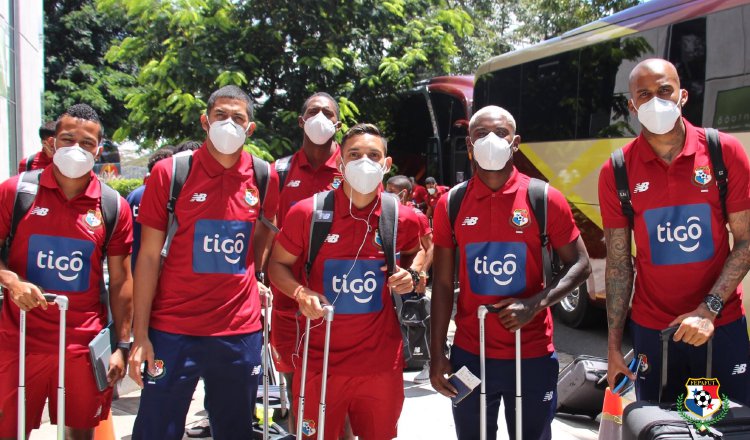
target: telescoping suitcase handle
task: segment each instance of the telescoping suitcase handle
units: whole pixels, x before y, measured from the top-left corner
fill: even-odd
[[[43,296],[48,303],[54,303],[58,306],[60,313],[59,346],[58,393],[57,424],[57,440],[65,440],[65,393],[64,389],[65,367],[65,351],[66,345],[65,341],[66,317],[66,312],[68,308],[68,297],[54,294],[44,293]],[[22,440],[26,438],[26,425],[25,421],[26,417],[25,387],[26,321],[26,312],[20,309],[19,320],[19,373],[18,398],[17,439]]]
[[[486,372],[485,363],[486,359],[485,346],[485,320],[488,313],[498,313],[503,309],[492,305],[480,305],[478,309],[480,347],[480,440],[486,440],[487,436],[487,424],[486,379]],[[515,333],[515,374],[516,378],[515,397],[515,436],[516,440],[522,440],[522,403],[521,380],[521,331],[519,328]]]
[[[673,326],[662,330],[660,334],[660,339],[662,351],[662,361],[660,383],[659,397],[658,402],[662,403],[663,394],[666,388],[668,379],[668,347],[670,341],[680,326]],[[711,377],[712,373],[712,352],[713,338],[710,338],[707,343],[706,377]]]
[[[325,322],[325,335],[323,351],[323,361],[321,381],[321,389],[318,419],[318,431],[317,440],[324,440],[327,382],[328,363],[330,343],[330,330],[334,315],[334,307],[326,304],[323,308],[323,319]],[[305,398],[305,392],[307,368],[310,330],[311,326],[311,320],[307,317],[306,322],[304,341],[303,361],[300,382],[300,393],[298,401],[296,436],[297,439],[303,439],[303,421]]]

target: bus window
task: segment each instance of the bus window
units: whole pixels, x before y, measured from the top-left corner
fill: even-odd
[[[393,122],[393,136],[389,143],[389,154],[393,157],[393,161],[401,175],[414,176],[419,182],[426,177],[424,167],[426,155],[429,148],[429,144],[434,143],[432,125],[424,94],[420,93],[408,93],[398,101],[397,108]]]
[[[688,102],[694,105],[686,105],[683,109],[683,115],[693,124],[697,126],[703,125],[703,111],[704,93],[706,78],[706,17],[697,19],[676,24],[671,27],[668,58],[676,66],[680,79],[680,86],[688,92]]]

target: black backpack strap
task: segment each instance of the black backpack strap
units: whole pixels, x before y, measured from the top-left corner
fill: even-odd
[[[718,131],[713,128],[705,128],[705,133],[708,144],[708,149],[712,166],[713,172],[718,190],[723,213],[725,221],[728,221],[728,214],[726,205],[726,201],[728,188],[728,175],[725,163],[723,157],[723,153]]]
[[[379,233],[386,262],[387,268],[387,276],[391,276],[396,270],[396,244],[398,229],[398,214],[399,202],[396,197],[390,194],[383,192],[381,195],[381,214],[379,220]]]
[[[454,244],[457,244],[455,233],[455,222],[467,189],[468,181],[465,181],[457,185],[456,185],[449,190],[446,207],[452,234]]]
[[[105,230],[105,239],[103,245],[102,257],[106,256],[109,243],[118,222],[120,211],[120,194],[115,190],[103,182],[100,182],[101,188],[101,209]]]
[[[10,228],[4,244],[4,257],[7,258],[9,250],[15,235],[16,231],[21,220],[29,211],[34,201],[38,191],[40,177],[43,170],[35,170],[22,172],[18,179],[13,208]]]
[[[179,226],[175,213],[176,204],[191,169],[193,156],[193,150],[189,150],[172,155],[172,172],[170,186],[170,195],[166,207],[168,214],[168,223],[167,232],[161,254],[163,258],[166,258],[169,252],[173,238]]]
[[[624,153],[622,149],[618,149],[611,154],[611,161],[613,168],[618,197],[620,201],[623,215],[628,217],[630,228],[633,229],[634,213],[632,204],[626,167],[625,162]]]
[[[549,187],[548,183],[535,178],[531,178],[529,183],[528,192],[528,196],[531,208],[538,224],[540,235],[540,241],[542,249],[542,258],[545,286],[549,285],[553,277],[553,258],[551,245],[547,231],[548,214],[548,191]]]
[[[331,228],[334,212],[334,192],[330,190],[314,194],[314,210],[311,217],[311,221],[308,252],[308,257],[305,265],[305,269],[308,280],[313,263]]]
[[[292,165],[294,155],[290,155],[276,160],[274,164],[275,169],[279,177],[279,190],[280,192],[283,188]]]
[[[263,209],[265,199],[267,194],[270,171],[270,165],[267,161],[252,155],[254,174],[259,193],[259,212],[258,217],[260,221],[266,225],[269,229],[276,234],[279,230],[274,224],[265,217]]]

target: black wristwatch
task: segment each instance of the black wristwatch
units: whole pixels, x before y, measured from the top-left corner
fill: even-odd
[[[130,351],[132,344],[132,342],[118,342],[116,345],[116,349],[120,349],[124,351],[125,356],[127,357]]]
[[[709,310],[711,312],[717,315],[720,313],[724,306],[722,299],[716,295],[708,295],[704,298],[704,302]]]
[[[411,275],[413,282],[413,286],[415,289],[418,285],[420,280],[420,276],[418,272],[410,268],[406,268],[407,272]]]

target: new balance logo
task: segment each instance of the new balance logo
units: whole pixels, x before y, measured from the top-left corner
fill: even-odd
[[[253,376],[259,375],[261,371],[261,366],[259,365],[255,365],[257,366],[254,366],[252,371],[251,374]]]
[[[203,193],[194,193],[191,198],[190,201],[191,202],[202,202],[206,201],[207,197],[207,194]]]
[[[299,180],[292,180],[285,186],[290,187],[299,187],[301,183],[301,181]]]
[[[650,182],[646,181],[646,182],[637,183],[634,188],[634,189],[633,193],[641,193],[646,191],[650,188],[649,187]]]
[[[46,216],[48,214],[49,210],[48,208],[39,207],[35,207],[31,212],[30,215]]]
[[[473,226],[477,224],[478,218],[479,217],[467,217],[463,220],[462,225],[463,226]]]
[[[554,391],[548,391],[545,395],[543,399],[543,402],[551,401],[553,399],[554,395]]]
[[[328,234],[325,240],[326,243],[337,243],[337,242],[339,238],[339,234]]]
[[[732,374],[733,375],[737,375],[746,373],[747,366],[748,365],[744,363],[742,364],[736,364],[733,369]]]

